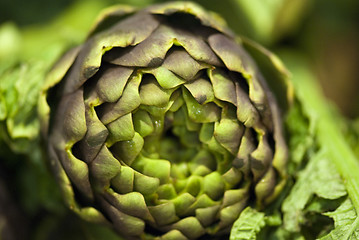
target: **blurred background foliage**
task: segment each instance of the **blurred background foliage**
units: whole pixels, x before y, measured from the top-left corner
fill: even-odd
[[[230,27],[239,34],[249,37],[270,49],[278,52],[284,48],[291,48],[306,55],[323,87],[325,94],[334,101],[345,115],[352,118],[359,116],[359,96],[357,92],[359,84],[359,13],[359,2],[354,0],[223,0],[194,0],[209,9],[219,13],[227,22]],[[9,56],[16,55],[22,59],[37,56],[43,54],[49,54],[53,56],[53,52],[47,52],[48,48],[60,45],[76,44],[85,38],[87,32],[100,9],[113,4],[128,4],[140,7],[167,0],[82,0],[56,0],[52,1],[38,0],[14,0],[10,1],[2,0],[0,4],[0,58],[9,60]]]
[[[64,208],[52,178],[43,161],[36,109],[37,96],[46,73],[57,58],[67,49],[80,43],[86,38],[86,34],[102,8],[115,4],[128,4],[141,7],[166,0],[30,0],[0,0],[0,229],[5,239],[98,239],[118,239],[109,229],[91,225],[80,220]],[[353,148],[359,156],[359,73],[359,1],[354,0],[195,0],[201,5],[220,14],[235,32],[253,39],[280,55],[294,58],[299,55],[306,60],[321,86],[325,94],[347,118],[349,123],[344,129]],[[67,233],[60,230],[64,228],[68,229]],[[296,69],[290,69],[294,75]]]

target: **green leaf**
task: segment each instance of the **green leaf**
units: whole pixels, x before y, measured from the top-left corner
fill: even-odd
[[[301,104],[296,100],[287,115],[285,119],[286,130],[290,133],[290,137],[288,141],[290,158],[291,160],[288,167],[291,174],[296,174],[306,158],[309,152],[315,152],[315,138],[313,130],[310,126],[308,117],[304,113]]]
[[[247,207],[247,208],[243,210],[238,219],[234,224],[232,228],[230,236],[230,240],[253,240],[257,239],[257,235],[260,231],[266,224],[265,218],[265,214],[263,212],[259,212],[251,207]]]
[[[357,215],[356,211],[352,203],[348,197],[341,205],[341,206],[332,212],[325,213],[324,215],[328,216],[334,219],[335,223],[335,229],[333,230],[327,235],[319,239],[321,240],[334,240],[338,239],[349,240],[355,240],[359,239],[359,219]]]
[[[298,178],[289,195],[284,201],[282,206],[282,210],[284,214],[284,227],[288,230],[294,232],[300,232],[300,225],[306,221],[305,216],[305,208],[310,201],[315,195],[325,199],[337,199],[347,194],[344,187],[342,180],[335,167],[328,159],[327,153],[322,151],[312,156],[305,169],[298,174]]]
[[[0,113],[1,117],[0,128],[0,138],[8,144],[13,151],[18,152],[25,152],[29,147],[30,142],[37,138],[39,134],[39,123],[36,112],[36,106],[39,92],[40,92],[42,81],[48,68],[48,64],[44,62],[39,61],[31,64],[21,64],[10,67],[0,75],[0,96],[1,100]]]

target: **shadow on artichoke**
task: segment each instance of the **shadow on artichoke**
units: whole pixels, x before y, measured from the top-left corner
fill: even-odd
[[[227,233],[245,206],[254,203],[258,208],[262,208],[274,200],[285,184],[286,178],[287,149],[281,126],[281,112],[288,104],[287,98],[291,93],[285,69],[274,55],[251,41],[237,37],[228,29],[221,18],[190,2],[173,2],[153,6],[140,10],[119,6],[108,8],[99,18],[85,43],[64,55],[49,73],[39,103],[43,134],[47,147],[49,159],[68,206],[86,220],[112,225],[126,239],[152,238],[165,239],[195,239],[205,235],[218,236]],[[269,86],[276,92],[280,103],[279,108]]]

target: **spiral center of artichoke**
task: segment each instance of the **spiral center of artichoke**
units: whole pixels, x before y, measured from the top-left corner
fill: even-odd
[[[142,153],[150,157],[165,159],[171,162],[171,177],[177,179],[183,179],[193,175],[203,176],[217,170],[217,166],[216,159],[212,151],[201,142],[200,133],[202,126],[202,124],[194,122],[188,117],[187,108],[183,106],[175,112],[170,112],[165,115],[164,120],[163,127],[158,135],[153,135],[144,141],[144,147]],[[207,134],[213,134],[213,123],[212,126],[207,127]]]
[[[189,192],[195,197],[204,194],[210,196],[212,200],[216,200],[223,196],[226,184],[222,177],[232,166],[233,160],[236,156],[244,130],[243,124],[238,121],[234,105],[214,99],[212,87],[208,75],[208,71],[200,71],[199,78],[172,89],[163,89],[153,75],[145,74],[141,76],[142,81],[139,85],[140,106],[127,116],[126,115],[109,124],[110,135],[107,141],[114,156],[126,165],[145,175],[159,179],[160,186],[170,184],[173,194],[161,194],[157,192],[160,196],[166,195],[165,199],[170,199],[181,193]],[[119,140],[118,132],[122,133],[125,126],[133,129],[129,139]],[[111,125],[121,126],[121,130],[117,129]],[[208,88],[203,92],[203,86]]]

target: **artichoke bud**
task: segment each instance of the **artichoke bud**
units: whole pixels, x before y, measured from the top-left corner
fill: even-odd
[[[273,201],[285,184],[286,174],[287,149],[281,128],[280,110],[267,83],[282,85],[286,76],[284,68],[273,61],[274,55],[247,40],[240,39],[233,34],[219,17],[190,2],[172,2],[151,6],[142,10],[120,7],[110,8],[101,15],[84,44],[73,49],[63,56],[49,73],[39,102],[43,136],[46,140],[50,162],[68,205],[82,217],[91,221],[109,223],[126,239],[135,239],[151,236],[157,239],[195,239],[205,235],[217,235],[226,234],[245,206],[254,201],[260,209]],[[261,63],[256,63],[256,58],[261,59]],[[264,66],[264,72],[257,66]]]

